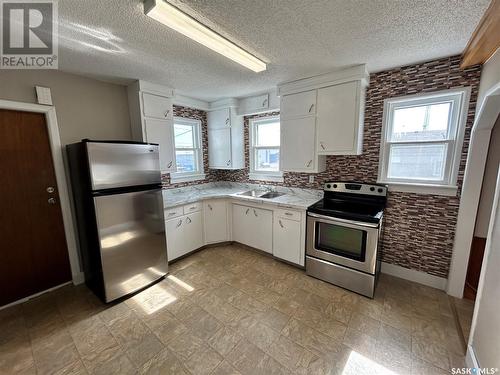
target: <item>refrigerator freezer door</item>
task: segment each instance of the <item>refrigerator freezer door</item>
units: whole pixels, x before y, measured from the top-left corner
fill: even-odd
[[[158,184],[161,182],[161,176],[159,164],[159,147],[155,145],[124,143],[87,142],[87,153],[88,155],[92,190],[116,188],[141,185]]]
[[[137,291],[165,275],[168,270],[162,196],[161,189],[150,190],[110,195],[103,195],[94,197],[99,239],[106,303],[127,294]]]

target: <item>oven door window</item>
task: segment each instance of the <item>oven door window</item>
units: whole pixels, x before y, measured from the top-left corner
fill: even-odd
[[[322,251],[363,262],[365,261],[366,245],[366,239],[367,235],[366,231],[361,230],[338,225],[320,222],[316,222],[315,248]]]

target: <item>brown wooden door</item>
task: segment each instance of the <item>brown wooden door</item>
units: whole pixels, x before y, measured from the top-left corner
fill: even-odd
[[[38,113],[0,110],[0,197],[1,201],[0,220],[0,306],[12,302],[71,280],[71,274],[60,205],[45,116]],[[50,187],[55,188],[53,193],[46,191]],[[49,203],[50,198],[54,198],[54,204]]]

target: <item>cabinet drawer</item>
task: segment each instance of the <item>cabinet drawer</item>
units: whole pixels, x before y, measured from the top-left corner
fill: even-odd
[[[194,212],[201,211],[202,207],[202,204],[199,202],[194,203],[188,204],[183,206],[183,213],[186,214],[192,213]]]
[[[180,206],[164,210],[164,216],[165,220],[167,220],[178,217],[183,215],[183,207],[181,206]]]
[[[301,219],[301,212],[299,211],[284,209],[277,209],[279,210],[275,210],[275,212],[276,216],[281,218],[288,219],[298,221],[302,220]]]
[[[160,96],[147,93],[142,93],[143,107],[143,112],[144,116],[148,117],[168,119],[173,119],[173,113],[172,102],[170,98]]]

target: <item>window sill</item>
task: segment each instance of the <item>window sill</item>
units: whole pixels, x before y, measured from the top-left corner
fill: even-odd
[[[383,181],[377,181],[377,183],[384,184],[388,185],[389,191],[404,192],[420,194],[432,195],[451,196],[457,196],[458,187],[453,185],[436,185],[430,184],[408,183],[391,182]]]
[[[204,180],[206,176],[207,175],[203,173],[193,174],[181,174],[171,173],[170,175],[170,179],[171,183],[178,183],[196,181],[200,180]]]
[[[255,172],[251,172],[250,174],[249,172],[249,179],[252,180],[266,181],[275,182],[284,182],[283,173],[272,174],[268,174]]]

